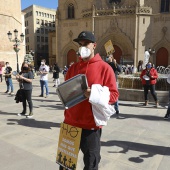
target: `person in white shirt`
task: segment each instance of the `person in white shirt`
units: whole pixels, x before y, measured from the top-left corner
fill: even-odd
[[[43,97],[44,95],[44,85],[46,89],[46,96],[45,97],[47,98],[49,94],[48,85],[48,79],[49,67],[45,64],[46,62],[46,60],[44,59],[41,60],[41,65],[39,69],[40,75],[40,80],[41,92],[40,97]]]

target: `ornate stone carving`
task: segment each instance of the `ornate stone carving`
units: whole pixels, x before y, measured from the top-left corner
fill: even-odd
[[[163,34],[165,35],[168,29],[167,27],[163,27],[162,30]]]
[[[151,14],[152,12],[152,11],[151,7],[138,7],[138,13],[143,14]]]
[[[152,14],[152,9],[151,7],[141,6],[143,7],[129,6],[114,6],[112,10],[111,8],[103,9],[105,8],[101,9],[95,9],[95,15],[96,17],[103,16],[111,16],[115,15],[113,16],[120,15],[133,15],[137,13],[140,14]],[[82,13],[83,18],[92,17],[92,9],[85,9],[87,10],[83,10]]]
[[[70,29],[69,36],[71,39],[73,35],[73,33]]]

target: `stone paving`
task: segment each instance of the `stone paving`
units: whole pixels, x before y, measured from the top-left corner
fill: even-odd
[[[54,84],[52,80],[52,74],[49,75],[49,88],[50,94],[48,98],[40,97],[39,77],[36,77],[33,82],[34,87],[33,92],[34,118],[28,119],[16,115],[22,111],[22,107],[21,103],[15,103],[14,97],[4,93],[6,90],[5,82],[0,83],[0,170],[54,170],[58,169],[58,165],[55,163],[59,132],[60,123],[64,120],[63,111],[64,109],[55,91]],[[101,156],[102,158],[100,163],[99,170],[170,170],[170,120],[165,121],[163,118],[166,112],[167,103],[163,103],[159,108],[154,107],[154,103],[150,103],[147,107],[144,107],[142,102],[120,101],[120,111],[121,113],[119,117],[113,116],[109,121],[107,126],[103,127],[101,147]],[[82,155],[80,151],[77,170],[82,170],[83,167]],[[18,88],[17,80],[13,79],[14,86],[16,92]],[[60,75],[62,82],[63,80],[62,74]]]

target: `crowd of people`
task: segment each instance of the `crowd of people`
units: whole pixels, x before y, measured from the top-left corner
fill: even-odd
[[[112,54],[106,57],[106,61],[103,61],[99,54],[95,54],[94,50],[96,49],[97,44],[94,36],[91,32],[87,31],[82,31],[74,41],[79,44],[79,48],[80,60],[76,63],[71,62],[69,67],[65,66],[62,72],[66,81],[78,74],[85,74],[87,78],[88,84],[89,87],[85,90],[84,94],[87,99],[80,103],[64,111],[64,118],[63,122],[72,126],[82,128],[82,133],[80,141],[80,149],[83,154],[84,165],[84,169],[97,170],[101,158],[100,153],[100,140],[102,133],[102,126],[97,126],[95,121],[94,121],[92,105],[89,101],[90,96],[92,91],[92,85],[98,84],[102,87],[107,87],[109,90],[109,102],[108,104],[114,107],[116,114],[120,113],[118,101],[119,96],[118,87],[118,81],[117,77],[120,72],[122,72],[121,68]],[[21,72],[15,75],[17,80],[19,84],[19,88],[22,98],[22,104],[23,108],[21,113],[18,114],[18,116],[25,116],[28,118],[33,118],[33,113],[32,90],[33,74],[31,70],[31,66],[24,61],[21,68]],[[143,84],[144,94],[144,106],[148,105],[148,91],[150,90],[155,102],[157,108],[159,105],[158,99],[155,90],[156,81],[158,77],[158,74],[152,63],[148,62],[144,68],[143,66],[143,62],[140,60],[137,69],[140,73],[141,83]],[[61,70],[57,63],[54,64],[54,66],[50,67],[46,65],[46,60],[42,58],[41,64],[36,74],[40,76],[40,86],[41,91],[39,97],[49,97],[48,76],[50,70],[53,73],[54,85],[53,87],[57,87],[60,83],[60,79],[59,77]],[[0,67],[1,83],[3,74],[7,87],[6,93],[14,94],[14,90],[11,75],[12,77],[12,69],[8,61],[6,65],[4,73]],[[170,116],[170,105],[169,105],[164,119],[168,119]],[[29,115],[26,116],[26,102],[28,103],[29,111]],[[60,170],[64,169],[61,165]],[[133,72],[130,69],[129,72]],[[17,94],[19,95],[19,91]]]

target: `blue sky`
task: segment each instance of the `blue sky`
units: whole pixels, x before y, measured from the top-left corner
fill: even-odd
[[[34,4],[34,5],[38,5],[44,7],[55,9],[57,9],[58,4],[58,0],[21,0],[21,8],[22,10]]]

